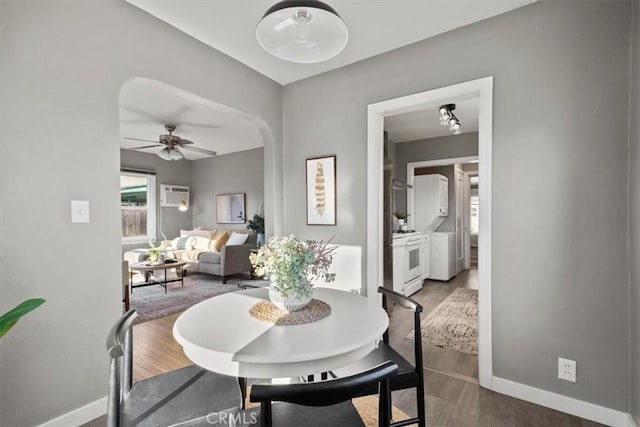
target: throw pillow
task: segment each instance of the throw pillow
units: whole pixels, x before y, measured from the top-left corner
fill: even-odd
[[[217,239],[211,241],[211,250],[214,252],[220,252],[222,248],[227,242],[229,238],[229,236],[227,232],[223,232],[223,233],[219,235]]]
[[[209,246],[211,241],[211,238],[207,237],[195,236],[191,235],[193,236],[189,236],[193,239],[194,243],[194,246],[193,244],[194,249],[205,250],[209,250]]]
[[[184,237],[180,237],[176,238],[171,241],[171,248],[175,250],[179,250],[192,249],[194,244],[193,239],[191,236],[186,236]]]
[[[231,235],[226,243],[227,246],[240,245],[244,244],[248,239],[249,235],[247,234],[242,233],[238,233],[234,231]]]
[[[197,228],[196,229],[190,230],[181,230],[180,232],[180,236],[183,237],[187,236],[202,237],[209,239],[212,239],[214,234],[216,233],[216,230],[208,230]]]

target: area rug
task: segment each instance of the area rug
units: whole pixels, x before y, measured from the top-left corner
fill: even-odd
[[[378,398],[374,396],[365,396],[352,399],[352,402],[355,408],[366,427],[378,427]],[[392,421],[395,422],[411,418],[405,412],[392,405]],[[245,404],[246,408],[258,407],[259,403],[250,402],[249,397],[250,393],[247,393],[247,396]]]
[[[458,288],[421,321],[422,336],[423,341],[442,347],[474,355],[478,355],[478,299],[477,290]],[[406,337],[413,340],[414,332],[413,329]]]
[[[203,274],[189,274],[184,279],[184,287],[178,282],[169,283],[166,295],[161,285],[135,288],[130,295],[130,308],[136,310],[138,314],[136,323],[143,322],[183,311],[199,302],[214,296],[239,290],[237,283],[246,280],[241,278],[229,278],[224,285],[221,279],[215,276]]]
[[[378,427],[378,398],[373,396],[366,396],[353,399],[352,402],[366,427]],[[392,405],[392,421],[395,422],[410,418],[408,415],[396,407]]]

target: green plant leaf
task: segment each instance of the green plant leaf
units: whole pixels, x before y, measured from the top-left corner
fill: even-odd
[[[8,312],[0,316],[0,338],[4,336],[17,322],[20,318],[38,307],[44,303],[46,299],[39,298],[35,298],[26,300]]]

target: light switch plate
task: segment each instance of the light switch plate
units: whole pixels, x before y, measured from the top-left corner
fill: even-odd
[[[85,201],[71,200],[71,223],[90,223],[89,208],[89,201]]]

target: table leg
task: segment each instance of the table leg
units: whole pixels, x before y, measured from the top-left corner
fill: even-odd
[[[242,401],[241,402],[241,409],[244,410],[246,405],[245,404],[247,393],[247,379],[242,377],[238,377],[238,383],[240,388]]]
[[[165,267],[164,272],[164,286],[165,294],[167,294],[167,290],[168,284],[167,279],[168,281],[167,272],[168,271]]]
[[[129,273],[130,275],[130,292],[133,293],[133,277],[134,273],[131,269]]]
[[[184,266],[181,265],[180,268],[181,285],[182,286],[184,286]]]
[[[126,285],[125,284],[125,288],[124,293],[125,291],[124,302],[125,312],[129,310],[130,304],[129,292],[130,286]]]

